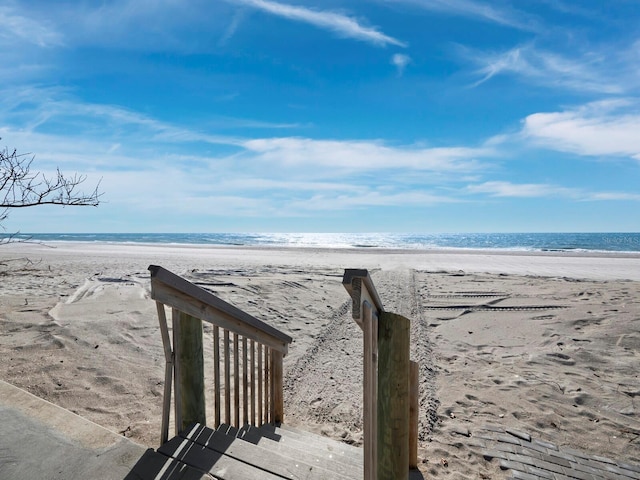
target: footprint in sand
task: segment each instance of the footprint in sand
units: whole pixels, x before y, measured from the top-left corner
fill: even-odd
[[[557,362],[564,365],[575,365],[576,362],[568,355],[561,353],[553,352],[555,353],[547,353],[546,355],[549,359]]]

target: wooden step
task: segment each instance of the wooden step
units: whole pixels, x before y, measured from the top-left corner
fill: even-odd
[[[213,476],[191,467],[186,464],[175,459],[149,449],[145,453],[138,461],[125,478],[124,480],[154,480],[160,478],[164,480],[214,480]]]
[[[277,452],[293,460],[304,462],[311,465],[320,465],[327,464],[323,468],[341,473],[347,476],[359,476],[362,472],[363,459],[361,451],[356,454],[342,449],[342,443],[329,440],[331,444],[324,442],[321,437],[307,432],[305,439],[297,438],[293,440],[287,435],[281,435],[270,429],[266,430],[254,427],[245,427],[238,432],[231,427],[228,431],[230,435],[235,435],[244,440],[268,450]]]
[[[159,452],[201,472],[213,475],[216,479],[229,480],[259,479],[270,480],[280,480],[282,477],[269,473],[237,459],[205,447],[189,440],[178,436],[170,440],[158,449]]]
[[[327,480],[331,479],[340,480],[362,478],[362,467],[336,460],[335,455],[328,455],[324,449],[317,451],[313,448],[306,450],[291,448],[272,439],[264,439],[266,447],[236,437],[237,430],[226,427],[215,430],[196,424],[158,449],[162,453],[201,471],[210,473],[217,478],[228,480],[257,478],[268,480],[280,478]]]
[[[269,448],[280,448],[283,454],[300,458],[301,453],[313,452],[314,457],[321,456],[347,466],[353,467],[358,471],[362,471],[363,459],[362,449],[315,434],[295,429],[291,430],[287,427],[275,427],[271,425],[266,425],[261,427],[246,427],[240,430],[237,435],[244,440]]]
[[[351,445],[341,441],[335,440],[326,436],[318,434],[313,434],[307,431],[288,425],[282,424],[276,427],[272,425],[268,424],[261,427],[260,428],[274,431],[277,434],[295,439],[296,438],[302,438],[304,442],[310,434],[317,442],[323,442],[332,447],[338,445],[343,452],[347,453],[351,453],[354,455],[362,455],[362,448],[357,446]]]

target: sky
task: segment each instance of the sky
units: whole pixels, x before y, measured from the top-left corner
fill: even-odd
[[[640,231],[640,1],[496,0],[151,0],[55,1],[4,0],[0,6],[0,146],[35,156],[32,168],[50,174],[56,170],[85,175],[88,192],[99,182],[102,203],[97,207],[43,207],[12,210],[2,227],[8,232],[405,232],[410,233]]]

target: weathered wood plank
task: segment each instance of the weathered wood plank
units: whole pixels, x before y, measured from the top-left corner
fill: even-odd
[[[263,395],[263,384],[262,380],[263,366],[263,348],[262,344],[258,344],[257,357],[258,378],[257,379],[258,395],[257,393],[258,407],[258,425],[263,423],[264,414]]]
[[[409,465],[409,469],[417,469],[418,465],[418,434],[419,412],[419,363],[412,361],[410,363],[410,384],[409,391],[410,401],[409,424],[409,456],[410,454]]]
[[[174,366],[173,370],[174,374],[174,378],[173,382],[174,388],[174,417],[175,433],[179,433],[179,427],[182,423],[182,409],[181,411],[182,403],[176,399],[179,399],[181,394],[181,386],[178,380],[180,374],[179,372],[181,367],[177,361],[177,354],[176,349],[180,331],[179,311],[173,307],[172,312],[172,331],[174,350]]]
[[[257,365],[256,367],[255,350],[255,341],[251,339],[250,344],[250,400],[251,404],[250,419],[251,417],[250,424],[256,424],[256,381],[256,374],[255,376]]]
[[[224,385],[225,395],[225,423],[230,424],[231,422],[231,397],[230,352],[230,343],[229,330],[225,329],[223,335],[224,359],[224,379],[225,387]]]
[[[340,465],[345,465],[357,473],[356,477],[361,478],[363,471],[363,449],[308,432],[298,433],[269,424],[261,427],[246,426],[237,433],[237,437],[268,449],[274,448],[278,449],[287,447],[286,455],[292,458],[300,458],[299,454],[309,455],[309,458],[319,458],[329,459],[336,464],[336,468],[340,471]]]
[[[343,285],[352,299],[352,316],[361,327],[362,325],[363,313],[362,306],[364,302],[369,302],[373,309],[378,312],[384,311],[383,304],[377,292],[367,269],[345,269],[343,277]]]
[[[377,406],[378,428],[378,452],[377,456],[378,480],[403,480],[408,477],[409,469],[409,384],[410,362],[409,356],[410,340],[410,321],[405,317],[384,311],[379,317],[378,352],[378,399]]]
[[[269,378],[270,380],[270,349],[265,346],[264,351],[264,368],[263,372],[264,390],[264,414],[263,423],[269,423],[272,417],[271,418],[270,400],[271,396],[270,385]]]
[[[239,338],[237,333],[234,333],[233,338],[234,349],[233,354],[234,376],[234,385],[233,389],[234,397],[234,425],[239,428],[240,424],[240,384],[239,361],[240,352],[239,351]]]
[[[273,415],[272,422],[278,424],[283,422],[284,416],[283,378],[283,360],[282,353],[276,350],[272,350],[271,355],[272,373],[271,371],[272,385],[272,407]]]
[[[208,474],[195,469],[169,456],[154,451],[150,448],[137,462],[132,469],[123,480],[154,480],[158,479],[169,480],[211,480],[215,478]]]
[[[338,470],[334,461],[319,456],[290,449],[284,445],[272,445],[267,449],[227,434],[222,429],[214,430],[201,426],[194,426],[190,432],[183,432],[183,437],[216,453],[232,457],[253,466],[263,469],[267,472],[287,478],[311,480],[328,480],[349,478],[342,473],[346,469],[355,474],[360,473],[355,468],[340,464]]]
[[[242,396],[243,424],[245,425],[249,423],[248,393],[248,359],[247,342],[247,338],[243,336],[242,343]]]
[[[156,302],[158,316],[165,355],[165,372],[162,415],[161,436],[160,443],[161,445],[168,440],[168,436],[170,413],[171,403],[172,381],[174,361],[173,352],[169,336],[165,308],[163,304]]]
[[[171,457],[191,467],[204,472],[208,472],[220,480],[246,480],[250,479],[261,480],[282,480],[282,477],[278,476],[232,457],[205,447],[188,439],[179,437],[175,437],[157,450],[158,452]]]
[[[377,341],[377,313],[372,309],[372,305],[364,301],[362,316],[363,341],[364,345],[363,360],[363,419],[364,441],[364,480],[372,480],[377,478],[377,424],[378,420],[376,415],[378,386],[377,363],[378,346]]]
[[[211,293],[161,267],[150,265],[149,269],[151,276],[152,298],[188,314],[231,330],[247,337],[266,344],[286,354],[288,346],[292,341],[291,337],[217,297]]]
[[[214,424],[217,428],[221,423],[221,390],[220,367],[221,358],[220,357],[220,340],[219,327],[215,325],[213,326],[214,368],[214,416],[215,414]]]
[[[177,429],[182,430],[194,423],[206,424],[203,345],[203,332],[201,320],[181,312],[178,313],[179,333],[175,346],[176,354],[176,363],[180,366],[178,380],[180,387],[180,396],[175,399],[181,403],[181,419]]]

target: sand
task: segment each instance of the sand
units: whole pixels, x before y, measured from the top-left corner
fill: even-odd
[[[386,309],[412,318],[412,358],[420,362],[420,468],[426,478],[506,478],[495,464],[484,460],[470,445],[474,430],[487,423],[516,428],[547,441],[600,455],[640,464],[640,256],[454,252],[347,250],[110,245],[100,244],[16,244],[0,246],[0,378],[143,444],[157,448],[160,432],[164,358],[154,302],[149,297],[148,264],[158,264],[191,280],[206,283],[215,294],[280,329],[295,339],[285,360],[285,422],[357,445],[362,442],[361,423],[362,340],[359,329],[351,318],[350,299],[340,282],[344,268],[368,268]]]

